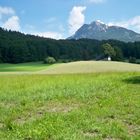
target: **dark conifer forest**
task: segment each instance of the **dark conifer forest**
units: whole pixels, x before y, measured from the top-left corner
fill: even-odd
[[[127,59],[132,58],[140,59],[140,42],[129,42],[127,43],[115,40],[100,41],[96,40],[85,39],[75,40],[57,40],[40,37],[31,35],[26,35],[22,33],[18,32],[5,30],[1,28],[0,29],[0,62],[3,63],[19,63],[30,62],[41,61],[45,59],[45,58],[49,56],[53,57],[57,60],[66,60],[70,61],[87,60],[98,60],[102,58],[104,53],[103,50],[103,44],[108,43],[113,47],[116,53],[116,54],[112,59],[116,61],[122,61]]]

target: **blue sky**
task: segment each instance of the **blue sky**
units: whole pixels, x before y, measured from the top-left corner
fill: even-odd
[[[0,26],[4,28],[23,32],[47,37],[55,38],[57,39],[61,38],[65,38],[72,35],[75,31],[85,23],[89,23],[95,20],[99,20],[111,26],[112,25],[122,26],[140,33],[140,0],[0,0]]]

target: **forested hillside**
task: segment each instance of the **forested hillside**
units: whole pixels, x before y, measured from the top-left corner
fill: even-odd
[[[27,35],[17,32],[10,31],[4,30],[0,27],[0,62],[3,63],[18,63],[36,61],[41,61],[48,56],[52,56],[53,57],[57,60],[73,60],[71,61],[78,60],[88,60],[97,59],[103,56],[103,49],[102,45],[106,43],[108,43],[113,47],[116,52],[116,54],[113,58],[113,60],[118,60],[120,61],[124,59],[128,59],[131,57],[135,57],[136,59],[140,59],[140,42],[128,43],[126,43],[114,40],[102,41],[86,39],[74,40],[56,40],[39,37],[31,35]]]

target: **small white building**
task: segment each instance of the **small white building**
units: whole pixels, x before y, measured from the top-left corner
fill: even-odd
[[[108,60],[109,61],[111,61],[111,57],[109,55]]]

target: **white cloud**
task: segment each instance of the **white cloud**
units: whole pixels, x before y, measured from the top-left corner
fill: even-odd
[[[0,26],[3,28],[14,31],[21,31],[26,34],[28,33],[33,35],[37,35],[43,37],[57,39],[63,39],[63,35],[61,33],[57,32],[53,32],[49,31],[45,32],[39,32],[35,31],[35,27],[33,25],[27,24],[24,26],[27,31],[28,32],[23,31],[21,28],[20,24],[20,20],[18,16],[17,16],[15,11],[10,7],[1,7],[0,5]],[[44,22],[48,23],[46,24],[51,24],[57,20],[55,19],[57,18],[53,17]],[[59,24],[58,26],[57,24],[57,26],[59,30],[64,31],[64,30],[63,26]],[[6,22],[2,21],[4,16],[9,16],[5,18],[9,18],[5,21]],[[26,11],[21,11],[21,14],[24,14],[25,12]]]
[[[19,31],[20,29],[19,18],[20,17],[16,16],[16,14],[13,8],[9,7],[4,7],[0,6],[0,26],[6,29],[10,30]],[[7,20],[5,21],[2,20],[5,19],[4,17],[6,17]]]
[[[105,2],[105,0],[89,0],[90,3],[95,3],[96,4]]]
[[[50,38],[57,39],[62,39],[63,38],[62,34],[61,34],[57,32],[35,32],[30,34],[36,35],[42,37]]]
[[[15,14],[15,11],[10,7],[1,7],[0,5],[0,19],[1,19],[3,15],[11,15]]]
[[[18,16],[13,16],[9,18],[2,26],[2,27],[6,29],[15,31],[19,31],[20,29],[19,19]]]
[[[140,32],[140,16],[136,16],[130,19],[117,22],[109,22],[108,25],[111,26],[113,25],[118,26],[125,27],[126,28],[130,28],[136,31],[136,32]]]
[[[85,19],[85,17],[83,13],[86,9],[86,7],[84,6],[74,6],[71,12],[70,11],[69,21],[68,19],[69,27],[69,33],[71,34],[75,33],[75,31],[79,29],[84,23]]]

